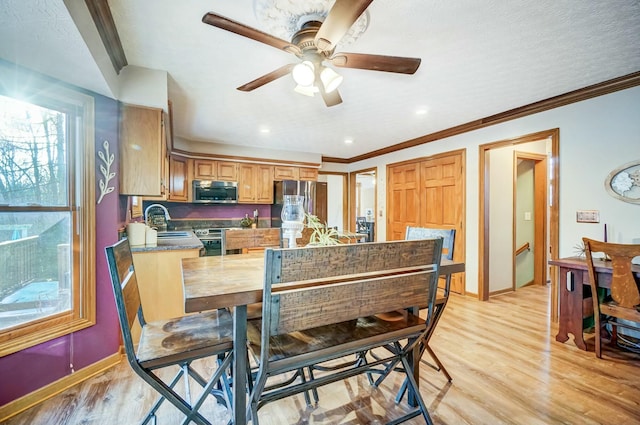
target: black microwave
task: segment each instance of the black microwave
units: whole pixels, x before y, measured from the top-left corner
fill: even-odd
[[[193,180],[192,202],[197,203],[226,204],[234,204],[238,202],[238,191],[237,182],[211,181]]]

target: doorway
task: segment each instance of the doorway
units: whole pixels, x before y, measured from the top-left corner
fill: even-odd
[[[350,230],[355,232],[370,233],[369,237],[371,241],[375,241],[375,229],[377,205],[377,168],[368,168],[350,173],[349,195],[350,203],[350,212],[349,216]]]
[[[514,177],[513,238],[513,283],[512,287],[514,291],[524,286],[546,284],[547,280],[546,265],[548,260],[546,256],[547,236],[547,184],[547,156],[528,152],[514,151]]]
[[[548,181],[544,205],[548,215],[548,237],[543,245],[544,252],[549,254],[553,259],[558,257],[559,226],[558,222],[559,206],[558,180],[559,174],[559,129],[552,129],[512,139],[490,143],[479,147],[479,171],[480,205],[478,293],[480,300],[488,300],[489,296],[513,290],[513,257],[518,246],[514,248],[514,225],[509,223],[513,221],[513,199],[508,199],[514,195],[513,152],[517,150],[544,154],[548,159],[546,174]],[[557,277],[550,274],[551,290],[552,320],[557,321],[558,296]],[[538,143],[543,143],[547,147],[541,152],[535,150]],[[546,271],[546,261],[545,257],[544,265]]]

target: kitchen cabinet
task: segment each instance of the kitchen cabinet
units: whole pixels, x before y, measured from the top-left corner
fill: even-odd
[[[128,195],[155,196],[166,196],[166,181],[168,161],[164,139],[163,118],[163,110],[159,109],[125,104],[121,104],[119,110],[120,180],[120,193]]]
[[[299,180],[299,171],[298,167],[291,166],[287,166],[275,165],[274,168],[274,180],[278,181],[283,180]]]
[[[304,167],[288,166],[274,165],[274,181],[289,180],[294,180],[317,181],[318,177],[318,171],[316,168]]]
[[[257,229],[225,230],[223,233],[223,244],[225,251],[230,250],[241,250],[245,248],[255,248],[278,247],[280,246],[280,228],[255,228]]]
[[[172,155],[169,159],[169,187],[168,200],[172,201],[185,202],[189,200],[189,182],[188,178],[189,162],[187,158]]]
[[[238,203],[273,204],[273,167],[269,165],[259,164],[252,164],[240,163],[238,169]]]
[[[200,249],[177,249],[175,250],[160,250],[136,252],[132,253],[140,294],[146,320],[151,321],[167,319],[184,315],[181,260],[185,258],[195,258],[200,256]],[[136,327],[132,330],[135,339],[139,338],[139,326],[136,322]]]
[[[299,180],[308,181],[317,181],[318,179],[318,169],[314,168],[299,168],[298,173],[299,171]]]
[[[220,161],[196,159],[194,162],[194,179],[199,180],[212,180],[238,182],[238,164],[230,161]]]

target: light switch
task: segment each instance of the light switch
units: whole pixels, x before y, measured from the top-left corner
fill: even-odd
[[[599,210],[578,210],[576,216],[576,221],[580,223],[599,223]]]
[[[524,220],[526,221],[530,221],[531,219],[531,212],[528,212],[528,211],[524,213]]]

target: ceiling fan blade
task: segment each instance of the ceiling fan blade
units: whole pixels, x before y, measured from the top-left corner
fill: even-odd
[[[341,52],[329,59],[332,64],[338,67],[362,69],[369,70],[390,72],[408,74],[414,74],[418,68],[421,62],[420,58],[399,57],[393,56],[378,55]]]
[[[327,107],[335,106],[342,103],[342,99],[337,89],[336,89],[331,92],[327,93],[324,89],[323,84],[318,84],[320,93]]]
[[[222,16],[211,13],[207,13],[202,17],[202,22],[237,34],[274,47],[297,55],[301,53],[300,49],[289,42],[273,36],[269,34],[245,25]]]
[[[260,87],[290,73],[295,65],[293,64],[287,64],[275,70],[256,79],[237,88],[237,90],[244,91],[248,92]]]
[[[315,44],[318,49],[322,51],[331,51],[347,32],[354,23],[367,8],[373,0],[336,0],[330,11],[315,37]]]

